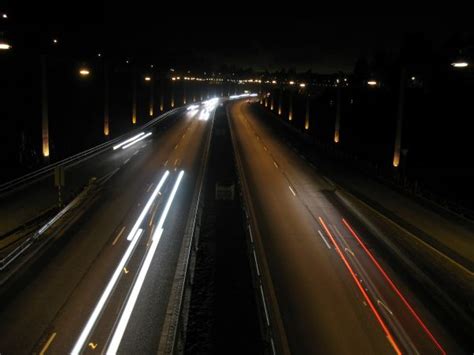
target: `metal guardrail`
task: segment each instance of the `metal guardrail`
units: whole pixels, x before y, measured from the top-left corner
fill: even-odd
[[[263,330],[264,340],[269,344],[268,347],[267,352],[274,355],[278,353],[276,348],[275,335],[273,323],[273,320],[269,312],[271,306],[268,301],[268,297],[265,293],[263,280],[262,269],[259,265],[256,249],[256,245],[253,236],[251,226],[251,222],[252,218],[248,215],[252,209],[248,200],[248,190],[245,178],[240,155],[236,144],[236,140],[230,122],[230,116],[227,106],[226,112],[232,143],[235,158],[235,162],[241,197],[243,205],[242,207],[246,223],[245,229],[247,232],[249,248],[249,261],[254,278],[255,288],[257,292],[256,296],[257,304],[261,305],[259,310],[261,326]]]
[[[90,185],[85,189],[74,199],[65,207],[60,211],[44,225],[31,236],[27,238],[0,260],[0,271],[4,270],[14,261],[19,257],[27,250],[55,223],[69,211],[74,208],[85,195],[87,195],[90,190]]]
[[[183,107],[178,107],[167,112],[157,117],[143,125],[134,129],[131,131],[109,141],[105,142],[57,162],[53,163],[15,179],[11,180],[0,185],[0,195],[11,191],[40,179],[52,172],[57,166],[62,166],[66,167],[74,163],[78,163],[104,151],[119,141],[123,140],[127,136],[132,135],[140,131],[158,123],[167,117],[183,109]]]
[[[193,199],[190,216],[192,216],[187,225],[184,241],[188,240],[183,261],[182,275],[179,274],[180,270],[177,271],[175,278],[179,280],[179,284],[176,288],[178,294],[175,299],[178,303],[173,305],[175,308],[168,306],[167,315],[163,328],[158,354],[172,354],[179,353],[178,347],[180,343],[184,343],[187,321],[187,315],[184,311],[184,305],[186,293],[186,283],[191,284],[192,271],[193,263],[191,262],[193,245],[196,241],[198,230],[197,225],[201,215],[202,201],[201,197],[207,172],[207,166],[215,116],[216,109],[213,114],[211,128],[202,158],[202,163],[198,177],[199,187],[196,194]],[[181,339],[178,335],[181,334]]]

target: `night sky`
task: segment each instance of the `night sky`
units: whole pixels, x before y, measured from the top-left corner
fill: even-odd
[[[470,21],[458,17],[424,16],[351,16],[251,15],[250,11],[243,15],[185,14],[174,11],[162,13],[157,9],[143,9],[104,7],[103,11],[95,5],[94,11],[77,11],[73,5],[71,9],[49,9],[39,8],[26,14],[11,1],[2,11],[9,11],[9,22],[1,24],[11,38],[18,38],[40,34],[44,37],[57,36],[75,43],[74,54],[80,56],[92,52],[107,50],[126,57],[148,57],[160,62],[183,67],[216,70],[223,64],[250,67],[258,71],[267,70],[294,69],[298,71],[311,70],[318,73],[349,72],[353,70],[355,61],[362,56],[370,56],[377,51],[397,52],[405,35],[410,34],[422,35],[435,49],[445,44],[451,36],[471,31]]]

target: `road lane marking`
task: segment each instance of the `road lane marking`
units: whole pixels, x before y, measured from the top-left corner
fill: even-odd
[[[264,144],[264,150],[267,151],[268,150],[266,146]]]
[[[124,165],[125,165],[129,162],[130,158],[126,159],[123,164]]]
[[[53,332],[46,343],[45,344],[41,350],[39,354],[40,355],[44,355],[49,347],[53,341],[57,334],[56,332]]]
[[[178,164],[179,162],[179,159],[176,159],[174,163],[175,168]]]
[[[274,166],[278,169],[279,168],[278,164],[274,161],[273,162]]]
[[[113,245],[117,244],[116,243],[123,233],[126,227],[124,225],[114,240],[112,244]]]
[[[270,325],[269,316],[266,304],[266,302],[262,285],[260,285],[260,291],[265,314],[267,325],[268,326]]]
[[[293,195],[296,196],[296,194],[292,187],[290,185],[288,186]]]
[[[151,183],[147,189],[146,192],[149,192],[152,187],[154,184],[155,183]]]
[[[159,182],[157,186],[150,197],[148,201],[134,225],[132,229],[127,237],[127,240],[131,240],[140,226],[149,210],[150,209],[152,204],[158,195],[164,183],[169,175],[169,171],[166,171]]]
[[[392,316],[393,316],[393,312],[389,309],[387,305],[384,305],[386,304],[381,301],[382,300],[377,299],[377,304],[381,306]]]
[[[129,272],[129,270],[125,267],[124,266],[123,270],[125,274],[128,274]]]
[[[320,230],[318,230],[318,232],[320,236],[328,248],[329,249],[331,249],[331,246],[330,245]]]
[[[165,207],[161,216],[155,232],[152,238],[152,243],[149,248],[130,293],[125,306],[122,312],[106,352],[106,354],[115,354],[117,353],[125,331],[139,295],[159,243],[163,233],[163,226],[175,197],[185,171],[181,171],[174,185]]]
[[[88,320],[74,346],[70,354],[76,355],[80,354],[92,330],[103,310],[120,277],[122,274],[123,269],[128,262],[131,255],[135,249],[135,247],[138,242],[143,231],[142,229],[138,229],[135,235],[124,254],[102,294],[100,298]]]
[[[158,207],[158,204],[155,209],[153,211],[152,215],[150,219],[149,225],[150,227],[153,223],[154,217],[157,211]]]
[[[93,350],[95,350],[98,345],[99,344],[91,342],[87,345]]]
[[[256,268],[257,274],[259,276],[261,275],[257,259],[255,249],[253,249],[253,255]]]
[[[447,353],[431,332],[411,305],[388,275],[375,258],[373,254],[369,251],[365,244],[345,219],[343,217],[342,221],[344,225],[349,231],[352,236],[356,239],[359,244],[364,250],[380,272],[382,274],[393,290],[399,297],[422,328],[428,336],[441,352],[443,354]]]
[[[178,147],[179,145],[180,144],[176,144],[174,148],[175,151]]]
[[[355,256],[354,252],[350,249],[351,248],[345,247],[345,251],[348,253],[350,253],[354,258]]]
[[[319,221],[326,233],[329,237],[334,245],[336,250],[357,286],[368,304],[370,309],[389,340],[394,350],[398,355],[402,354],[398,346],[394,341],[390,331],[382,318],[368,295],[367,290],[368,289],[364,289],[348,261],[340,249],[339,246],[326,224],[320,216]]]
[[[164,166],[166,167],[168,163],[168,161],[167,159],[163,165]]]

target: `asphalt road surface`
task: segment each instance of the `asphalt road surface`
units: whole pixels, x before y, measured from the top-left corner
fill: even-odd
[[[428,354],[459,353],[460,349],[445,329],[381,256],[366,243],[363,232],[359,231],[343,209],[331,202],[334,192],[333,186],[321,176],[301,157],[277,138],[272,133],[262,122],[251,113],[248,102],[242,101],[229,105],[229,115],[236,145],[240,158],[250,204],[253,234],[256,238],[257,248],[266,290],[272,303],[272,316],[277,329],[281,323],[281,333],[287,338],[280,342],[280,349],[296,354],[322,353],[327,354],[366,354],[419,353]]]
[[[68,240],[60,249],[52,253],[45,264],[8,304],[3,304],[0,313],[0,354],[69,353],[76,350],[82,353],[101,353],[111,349],[112,343],[116,344],[120,353],[156,353],[183,236],[195,187],[206,138],[210,131],[212,115],[203,114],[203,109],[181,113],[172,124],[142,141],[124,150],[111,151],[95,159],[104,159],[100,164],[108,162],[118,168],[105,185],[97,201],[77,224],[62,237]],[[142,213],[144,218],[137,225],[139,231],[128,237]],[[149,209],[143,213],[148,204]]]

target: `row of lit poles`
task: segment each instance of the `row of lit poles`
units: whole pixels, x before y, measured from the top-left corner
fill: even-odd
[[[406,74],[404,68],[402,70],[400,81],[400,89],[398,110],[393,160],[392,165],[396,168],[400,166],[401,143],[402,126],[404,105],[405,87],[406,86],[405,79]],[[337,79],[336,113],[334,137],[334,143],[339,144],[340,140],[341,100],[341,84],[339,79]],[[260,103],[267,107],[269,106],[272,111],[274,110],[274,97],[271,95],[269,104],[269,94],[263,94],[261,89]],[[307,94],[305,113],[305,118],[304,129],[308,131],[309,127],[310,108],[309,101],[309,94]],[[293,116],[293,96],[290,90],[289,95],[289,101],[288,120],[292,122]],[[469,66],[469,63],[463,60],[459,60],[451,63],[454,68],[465,68]],[[369,87],[375,87],[380,85],[379,81],[371,79],[366,82]],[[282,91],[280,88],[280,94],[278,108],[278,115],[282,115]],[[298,84],[301,89],[303,89],[307,86],[303,83]],[[416,77],[412,76],[410,80],[415,81]],[[289,84],[294,85],[294,81],[290,81]],[[270,83],[276,84],[276,80]]]

